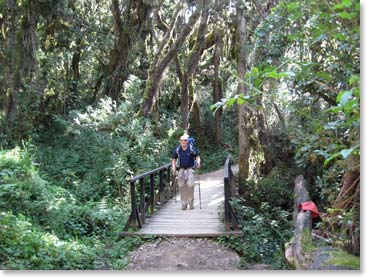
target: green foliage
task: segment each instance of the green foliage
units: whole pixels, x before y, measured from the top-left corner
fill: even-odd
[[[292,236],[292,225],[289,219],[290,213],[277,207],[271,207],[269,203],[263,202],[258,209],[245,205],[246,201],[242,200],[232,200],[232,205],[239,216],[241,229],[244,235],[240,237],[219,238],[219,241],[232,248],[238,252],[241,256],[242,261],[242,265],[245,269],[249,264],[258,263],[272,264],[273,269],[287,269],[286,265],[283,259],[282,249],[285,241],[286,241]]]
[[[47,270],[58,269],[89,269],[94,268],[94,262],[96,258],[96,253],[80,242],[76,240],[61,240],[52,233],[42,231],[39,227],[35,226],[28,218],[21,214],[16,216],[10,212],[1,212],[0,221],[0,246],[1,268],[11,270],[28,270],[43,269]]]
[[[11,151],[2,151],[0,154],[0,171],[2,178],[0,184],[0,206],[1,210],[9,210],[16,214],[23,214],[30,218],[36,223],[45,226],[46,230],[51,230],[60,237],[64,238],[99,235],[113,235],[126,219],[126,211],[121,208],[119,203],[112,203],[111,201],[103,200],[83,204],[76,199],[72,193],[64,188],[50,184],[41,178],[33,165],[32,159],[27,152],[17,148]]]
[[[68,118],[56,117],[54,126],[35,137],[35,144],[27,143],[21,147],[0,151],[0,207],[7,219],[6,223],[13,228],[3,227],[10,232],[2,233],[1,242],[7,248],[15,251],[1,249],[2,267],[16,269],[123,269],[127,263],[127,253],[144,241],[127,237],[119,241],[118,236],[126,222],[130,209],[128,184],[127,180],[135,171],[151,169],[169,160],[169,150],[164,140],[158,142],[153,133],[154,128],[145,119],[134,119],[131,115],[131,106],[126,103],[118,107],[109,100],[101,102],[97,108],[88,108],[85,113],[74,111]],[[19,238],[12,240],[11,233],[19,229]],[[16,227],[24,221],[28,227],[23,229]],[[111,240],[117,240],[117,244],[111,245]],[[48,240],[57,241],[51,245]],[[65,245],[65,249],[58,246]],[[28,246],[31,241],[35,242]]]
[[[351,255],[343,251],[334,251],[333,253],[332,251],[330,257],[326,263],[327,264],[339,266],[356,270],[360,270],[360,257],[357,257],[353,255]]]
[[[289,193],[293,187],[293,181],[295,177],[296,173],[289,170],[289,168],[283,167],[274,167],[271,171],[268,176],[264,177],[253,177],[249,179],[245,186],[245,195],[246,203],[251,206],[256,207],[261,203],[270,203],[274,207],[281,207],[286,210],[291,209],[293,202],[293,198],[291,193]]]
[[[131,114],[131,105],[124,103],[118,107],[110,100],[103,100],[96,109],[88,108],[86,112],[73,111],[68,119],[56,118],[57,125],[50,131],[51,143],[46,142],[43,146],[37,149],[36,157],[42,163],[43,169],[54,181],[61,182],[62,186],[70,190],[79,200],[86,201],[100,199],[104,197],[120,198],[125,204],[128,189],[126,180],[131,176],[159,166],[169,161],[170,155],[170,150],[165,141],[157,140],[153,133],[153,128],[146,119],[136,118]]]
[[[320,225],[320,230],[330,232],[330,238],[334,246],[343,249],[353,249],[354,244],[359,243],[360,225],[360,221],[355,219],[359,216],[357,211],[353,208],[348,210],[344,210],[339,208],[328,208],[327,211],[328,217],[326,217]],[[357,252],[352,254],[358,254]]]

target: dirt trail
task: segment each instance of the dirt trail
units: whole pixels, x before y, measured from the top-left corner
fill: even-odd
[[[196,238],[160,238],[150,243],[146,243],[132,253],[130,257],[130,263],[127,268],[127,270],[234,270],[239,269],[240,258],[236,252],[210,239]]]
[[[240,259],[238,255],[235,251],[216,242],[212,239],[204,238],[184,238],[171,237],[167,238],[158,238],[151,242],[144,244],[130,254],[129,258],[130,262],[126,270],[234,270],[239,269]],[[202,178],[223,178],[223,170],[219,170],[211,173],[204,174]],[[239,170],[234,165],[234,171]]]

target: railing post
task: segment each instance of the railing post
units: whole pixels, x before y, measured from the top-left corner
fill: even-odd
[[[164,186],[163,179],[163,169],[159,171],[159,189],[160,201],[160,205],[161,207],[164,203],[164,189],[163,184]]]
[[[166,180],[168,195],[168,199],[170,199],[172,195],[171,179],[170,176],[170,167],[168,167],[167,170],[167,180]]]
[[[131,200],[131,226],[135,229],[136,229],[138,225],[137,210],[137,205],[135,191],[135,184],[132,180],[132,182],[130,182],[130,186]]]
[[[229,206],[230,190],[229,186],[230,184],[228,177],[224,178],[224,190],[225,198],[224,203],[225,217],[224,222],[225,220],[225,230],[228,231],[229,231],[230,227],[230,208]]]
[[[149,196],[150,202],[150,211],[152,215],[154,211],[155,202],[154,191],[154,174],[151,174],[150,177],[150,198]]]
[[[146,217],[145,208],[145,189],[144,178],[141,178],[140,181],[140,207],[141,219],[143,225],[145,222]]]

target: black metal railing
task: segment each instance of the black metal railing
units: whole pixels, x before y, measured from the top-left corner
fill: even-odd
[[[155,169],[135,176],[130,179],[131,210],[129,218],[125,226],[124,231],[126,231],[130,228],[136,229],[141,227],[146,222],[146,218],[152,215],[154,211],[164,205],[172,196],[173,185],[170,174],[171,164],[167,164]],[[146,184],[146,179],[150,180],[148,184]],[[138,189],[136,186],[137,182],[139,184]]]
[[[230,200],[234,197],[235,197],[235,180],[234,175],[231,168],[231,156],[228,156],[225,162],[224,171],[224,193],[225,197],[224,204],[224,213],[225,231],[229,231],[231,228],[235,230],[239,230],[239,224],[231,204]]]

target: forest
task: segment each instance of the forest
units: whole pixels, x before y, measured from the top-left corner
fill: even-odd
[[[229,154],[239,166],[237,180],[240,197],[236,205],[243,236],[216,239],[240,254],[243,268],[252,263],[265,263],[276,269],[290,269],[284,259],[284,245],[292,236],[294,226],[292,220],[294,179],[301,173],[305,178],[312,201],[316,203],[322,220],[316,224],[319,236],[359,260],[360,250],[360,2],[355,0],[92,0],[0,0],[0,269],[124,269],[128,263],[127,254],[146,241],[140,237],[119,237],[130,211],[129,177],[168,163],[181,135],[185,132],[194,137],[202,160],[202,172],[208,172],[222,168],[225,159]]]

